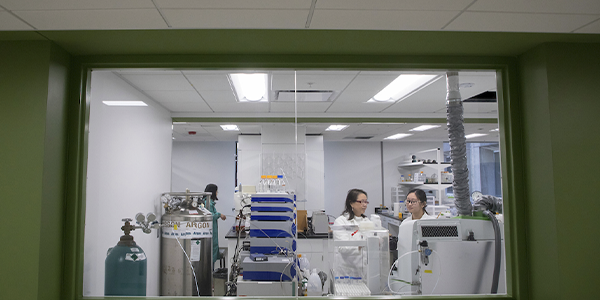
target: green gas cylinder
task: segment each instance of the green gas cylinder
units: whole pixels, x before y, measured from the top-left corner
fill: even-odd
[[[120,239],[116,246],[110,249],[105,260],[105,296],[146,296],[147,263],[146,255],[141,247],[137,246],[129,232],[136,227],[130,224],[131,219],[122,219],[126,222],[122,228],[125,234]]]

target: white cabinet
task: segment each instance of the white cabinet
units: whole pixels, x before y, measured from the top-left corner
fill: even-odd
[[[403,203],[407,193],[412,189],[418,188],[428,191],[428,203],[427,212],[433,215],[445,210],[454,205],[446,196],[447,189],[452,187],[451,176],[444,172],[446,168],[450,167],[450,163],[444,163],[440,162],[442,158],[441,151],[438,147],[437,149],[430,150],[437,152],[437,159],[436,163],[413,162],[402,162],[398,164],[398,170],[401,175],[404,175],[405,181],[399,181],[397,187],[392,187],[392,203],[397,202]],[[429,182],[433,176],[436,183],[427,183],[418,180],[408,181],[408,174],[412,174],[415,179],[420,172],[426,175]]]
[[[299,236],[297,240],[297,248],[296,253],[299,254],[308,259],[310,265],[310,269],[316,268],[327,272],[328,265],[325,263],[326,259],[323,254],[327,251],[327,238],[303,238]]]

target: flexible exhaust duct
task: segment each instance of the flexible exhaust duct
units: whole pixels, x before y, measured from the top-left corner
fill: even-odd
[[[447,111],[447,123],[451,153],[451,168],[454,176],[453,187],[455,202],[459,215],[472,215],[472,205],[470,201],[469,191],[468,174],[466,151],[466,141],[464,131],[463,106],[459,89],[459,81],[458,72],[447,72],[447,95],[446,99]]]

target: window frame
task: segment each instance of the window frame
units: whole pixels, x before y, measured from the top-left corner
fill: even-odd
[[[375,70],[380,71],[405,69],[420,70],[495,70],[497,77],[498,115],[500,142],[502,183],[502,193],[504,197],[506,240],[505,238],[507,292],[506,296],[475,295],[465,296],[470,299],[487,299],[491,297],[506,299],[525,299],[528,293],[526,285],[528,274],[528,266],[526,262],[525,210],[523,201],[516,201],[524,196],[522,139],[520,131],[521,113],[518,99],[517,58],[497,57],[428,56],[389,56],[359,55],[343,56],[321,55],[257,55],[245,57],[243,63],[238,55],[229,55],[171,56],[167,55],[149,56],[126,55],[122,56],[78,56],[74,61],[71,68],[68,115],[69,125],[68,165],[65,222],[63,237],[64,254],[62,299],[91,299],[83,297],[83,262],[85,211],[85,192],[87,168],[90,80],[91,71],[95,69],[151,68],[168,69],[230,69],[257,68],[306,70],[310,69],[365,70]],[[456,299],[456,296],[432,296],[438,299]],[[368,299],[389,298],[389,296],[373,296]],[[217,299],[222,297],[207,297],[207,299]],[[121,297],[112,297],[109,299],[121,299]]]

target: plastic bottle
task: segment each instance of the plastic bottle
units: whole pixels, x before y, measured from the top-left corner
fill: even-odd
[[[422,170],[419,175],[419,182],[423,182],[423,183],[425,182],[426,176]]]
[[[272,181],[272,176],[270,175],[266,175],[266,176],[265,191],[267,193],[271,193],[272,191],[272,186],[273,188]]]
[[[302,290],[302,294],[305,296],[307,296],[307,292],[308,280],[306,277],[304,277],[301,282]]]
[[[298,258],[299,264],[300,269],[310,269],[310,264],[307,258],[303,257],[302,258],[302,254],[298,254]]]
[[[413,182],[413,179],[412,174],[408,174],[408,182]]]
[[[259,184],[258,192],[261,193],[265,193],[267,189],[266,188],[266,180],[267,176],[266,175],[262,175]]]
[[[286,186],[284,179],[283,180],[283,175],[277,175],[279,183],[278,184],[278,188],[279,192],[285,192],[285,184]]]
[[[317,269],[313,269],[309,277],[308,282],[307,295],[310,296],[321,296],[322,294],[322,287],[320,278],[317,272]]]
[[[401,175],[400,180],[400,182],[405,182],[405,180],[404,175]]]

